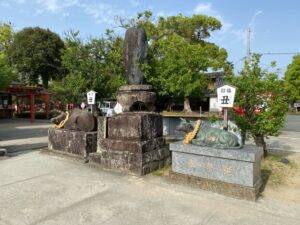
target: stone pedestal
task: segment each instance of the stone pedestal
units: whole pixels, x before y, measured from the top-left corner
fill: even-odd
[[[191,181],[201,188],[232,196],[251,200],[255,200],[257,197],[262,183],[260,166],[263,155],[262,149],[258,148],[254,145],[246,145],[241,149],[218,149],[193,145],[186,145],[181,142],[170,143],[170,149],[172,152],[172,177],[176,177],[182,180]]]
[[[144,110],[149,111],[154,111],[155,109],[156,93],[152,91],[152,86],[150,85],[124,85],[126,86],[122,86],[119,90],[119,93],[117,97],[117,101],[122,105],[123,111],[123,112],[138,111]]]
[[[62,153],[76,155],[84,157],[88,157],[89,153],[96,152],[97,146],[97,132],[92,132],[74,131],[63,129],[59,129],[49,128],[48,133],[48,150],[56,151]]]
[[[98,119],[99,128],[102,127],[102,129],[98,131],[98,148],[97,153],[90,155],[91,161],[98,163],[105,167],[113,169],[129,171],[140,175],[144,175],[159,168],[163,167],[170,154],[168,148],[164,148],[164,140],[162,136],[162,118],[158,113],[148,112],[129,112],[127,113],[122,113],[107,119],[101,118]],[[106,129],[104,126],[106,123]]]

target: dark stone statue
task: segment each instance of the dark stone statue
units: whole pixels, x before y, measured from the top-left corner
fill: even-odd
[[[129,84],[132,85],[144,84],[144,73],[140,70],[139,66],[140,64],[144,64],[146,62],[147,52],[147,38],[146,33],[144,29],[140,27],[136,28],[133,27],[128,29],[125,34],[124,49],[123,53],[125,68],[125,74]]]
[[[68,130],[81,131],[88,132],[96,130],[96,126],[95,117],[87,110],[83,110],[75,108],[69,111],[68,119],[65,123],[61,128],[68,129]],[[57,125],[59,125],[62,121],[66,119],[67,115],[67,113],[62,113],[62,114],[56,117],[51,119],[51,122]]]

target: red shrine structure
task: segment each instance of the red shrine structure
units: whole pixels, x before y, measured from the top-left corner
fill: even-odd
[[[1,92],[0,95],[0,114],[2,118],[12,118],[13,112],[15,110],[17,114],[20,113],[20,110],[22,106],[19,105],[20,100],[26,98],[29,100],[29,104],[30,120],[33,124],[35,117],[35,98],[37,97],[41,97],[44,99],[45,103],[45,109],[46,119],[49,119],[49,93],[45,92],[43,87],[33,86],[27,86],[20,84],[11,84],[6,90],[5,92]],[[12,100],[12,96],[16,96],[15,107],[13,107]]]

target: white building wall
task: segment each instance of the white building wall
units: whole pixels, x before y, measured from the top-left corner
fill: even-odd
[[[222,110],[222,108],[218,106],[217,97],[210,97],[209,100],[209,111],[212,112],[221,112]]]

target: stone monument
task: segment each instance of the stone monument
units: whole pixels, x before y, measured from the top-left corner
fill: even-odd
[[[253,200],[257,198],[262,183],[260,166],[263,155],[263,150],[253,145],[249,145],[241,146],[237,137],[231,132],[211,127],[203,122],[197,121],[195,125],[194,130],[188,133],[184,141],[169,144],[172,152],[172,166],[171,177],[193,184],[203,189],[208,190],[235,197]]]
[[[133,85],[137,85],[144,84],[145,80],[144,78],[144,74],[139,67],[140,64],[144,64],[146,62],[147,54],[147,38],[145,30],[141,27],[137,28],[132,27],[127,30],[125,34],[123,57],[125,68],[125,75],[127,79],[129,84]]]
[[[91,154],[91,161],[98,163],[105,167],[119,170],[123,170],[135,173],[139,175],[144,175],[164,166],[169,157],[169,149],[164,147],[162,116],[154,111],[155,107],[156,93],[152,90],[152,86],[145,84],[144,74],[140,69],[140,65],[146,63],[147,49],[147,37],[144,29],[140,27],[138,28],[129,28],[126,32],[125,36],[124,51],[125,75],[129,84],[121,87],[117,96],[117,100],[122,106],[124,112],[110,117],[99,117],[98,121],[98,142],[97,153]]]

